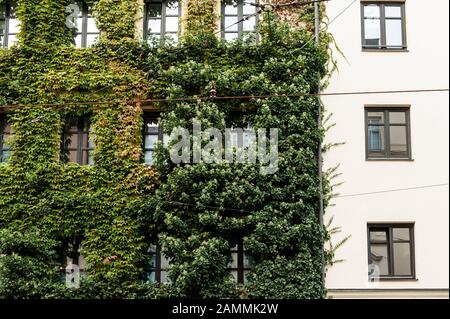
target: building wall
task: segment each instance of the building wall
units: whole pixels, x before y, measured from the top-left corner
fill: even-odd
[[[336,259],[346,259],[327,270],[326,284],[331,296],[342,297],[376,297],[401,296],[407,297],[448,296],[449,276],[449,204],[448,185],[429,188],[332,199],[333,206],[328,208],[324,219],[334,218],[334,226],[342,226],[342,232],[334,237],[332,241],[337,242],[347,235],[351,235],[350,240],[337,251]],[[336,181],[345,183],[334,190],[342,195],[346,195],[438,184],[448,183],[449,147],[449,99],[448,92],[434,93],[415,93],[344,96],[329,96],[323,98],[327,113],[333,113],[332,121],[337,125],[328,132],[327,142],[343,142],[347,144],[332,149],[325,157],[325,168],[340,164],[340,176]],[[363,52],[361,43],[360,0],[356,2],[328,27],[345,56],[335,53],[339,69],[333,76],[326,92],[395,90],[448,88],[448,64],[449,44],[448,40],[449,2],[444,0],[406,0],[406,22],[408,50],[404,52]],[[415,222],[415,256],[417,280],[368,282],[368,269],[367,222]],[[410,104],[412,161],[366,161],[364,108],[365,104]],[[327,5],[328,16],[332,19],[354,0],[330,1]],[[376,294],[371,295],[372,289],[378,289]]]

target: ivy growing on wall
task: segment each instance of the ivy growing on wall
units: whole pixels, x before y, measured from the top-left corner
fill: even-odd
[[[319,101],[314,97],[286,97],[282,94],[315,93],[318,75],[321,79],[328,74],[328,35],[324,33],[319,47],[311,39],[311,8],[294,12],[303,24],[294,26],[274,12],[264,12],[259,30],[261,41],[236,41],[230,44],[217,39],[215,23],[218,17],[214,0],[189,0],[185,34],[178,45],[164,44],[157,48],[141,43],[134,33],[139,4],[133,0],[90,0],[97,23],[102,32],[99,42],[89,49],[74,49],[72,35],[65,25],[67,0],[19,0],[17,15],[21,23],[18,46],[0,50],[0,105],[18,105],[9,111],[14,136],[9,140],[12,150],[9,162],[0,166],[0,254],[0,297],[33,298],[93,298],[217,297],[320,298],[324,296],[321,273],[322,269],[323,241],[328,235],[318,222],[319,206],[319,189],[317,149],[324,133],[317,128]],[[249,122],[256,128],[279,128],[279,170],[273,175],[261,175],[256,164],[172,164],[163,145],[158,146],[155,166],[142,165],[142,105],[132,101],[150,98],[209,97],[213,88],[219,96],[235,96],[280,95],[274,98],[237,100],[214,100],[158,103],[161,125],[166,133],[179,126],[191,129],[195,118],[206,128],[245,127]],[[60,162],[62,129],[68,116],[91,114],[95,165],[89,166]],[[227,271],[227,255],[232,239],[241,238],[248,251],[255,257],[256,265],[245,285],[235,283]],[[88,268],[80,289],[66,288],[59,271],[75,240],[81,243]],[[149,257],[147,251],[150,243],[158,243],[167,257],[171,259],[170,284],[154,284],[144,281]],[[86,101],[102,101],[95,105]]]

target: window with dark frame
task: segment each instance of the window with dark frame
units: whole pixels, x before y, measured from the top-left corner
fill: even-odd
[[[68,254],[64,258],[63,262],[64,268],[61,269],[63,273],[62,279],[66,284],[67,287],[72,288],[79,288],[80,284],[81,278],[87,275],[87,266],[85,258],[81,253],[81,249],[82,245],[80,237],[75,237],[72,242],[66,244]]]
[[[242,238],[236,238],[231,241],[229,255],[228,254],[229,261],[227,267],[228,270],[234,278],[235,282],[245,284],[247,281],[247,277],[250,272],[254,269],[256,263],[254,257],[250,254],[248,252],[244,246]]]
[[[369,255],[369,279],[376,279],[391,278],[396,279],[415,279],[415,273],[414,238],[414,224],[394,224],[390,225],[372,224],[368,224],[368,239],[369,245],[368,249]]]
[[[19,32],[20,27],[19,26],[19,21],[16,16],[17,3],[7,2],[0,5],[0,47],[8,48],[17,43],[17,35]]]
[[[8,116],[5,114],[0,114],[0,163],[5,162],[7,161],[10,156],[10,152],[11,150],[9,146],[7,145],[6,141],[11,135],[11,127],[9,123],[8,122]]]
[[[410,115],[409,107],[366,107],[365,111],[366,123],[366,155],[367,159],[411,159]]]
[[[180,32],[180,19],[182,15],[182,7],[180,1],[171,2],[164,0],[146,0],[144,12],[144,34],[143,36],[146,41],[156,37],[162,40],[169,38],[178,43]]]
[[[363,49],[392,50],[403,50],[407,48],[406,41],[405,5],[404,2],[371,2],[363,1],[361,4],[362,28]]]
[[[144,114],[144,132],[143,141],[144,159],[144,163],[148,165],[152,165],[154,161],[154,153],[157,142],[161,141],[162,143],[164,137],[163,132],[158,123],[158,114]]]
[[[85,116],[83,117],[71,117],[67,119],[64,130],[62,140],[62,161],[66,163],[69,162],[77,163],[81,165],[94,165],[93,152],[95,146],[92,140],[91,132],[90,117]]]
[[[92,15],[91,9],[85,1],[79,1],[75,3],[79,9],[79,14],[76,19],[77,24],[77,28],[74,39],[77,48],[86,48],[92,46],[96,41],[100,35],[100,31],[98,29],[95,20]]]
[[[161,249],[158,245],[151,244],[148,250],[149,256],[149,266],[147,274],[147,282],[152,283],[170,283],[170,279],[168,277],[168,273],[170,264],[170,260],[162,254]]]
[[[257,41],[258,37],[256,31],[257,24],[259,20],[258,8],[242,0],[233,0],[235,1],[222,2],[221,22],[222,38],[228,40],[242,39],[246,35],[251,34],[255,34]],[[257,4],[259,1],[255,1]]]

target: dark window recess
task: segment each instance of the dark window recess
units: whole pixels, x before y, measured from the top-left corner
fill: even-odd
[[[369,3],[365,2],[361,4],[362,27],[362,32],[363,48],[368,49],[382,49],[393,50],[406,49],[406,35],[405,12],[405,4],[400,2],[399,3],[391,2],[387,3],[379,2]]]
[[[180,19],[182,12],[181,2],[177,1],[173,2],[164,0],[147,0],[145,4],[144,19],[144,40],[151,40],[153,37],[162,40],[166,38],[171,39],[175,42],[178,42],[180,31]]]
[[[81,165],[94,165],[93,154],[95,146],[92,140],[91,132],[90,119],[89,117],[70,117],[65,124],[62,140],[62,162],[70,162],[77,163]]]
[[[248,274],[252,271],[255,266],[255,260],[253,256],[247,252],[243,244],[243,240],[241,238],[237,239],[233,239],[230,244],[230,251],[228,257],[229,261],[228,262],[227,268],[237,283],[246,283]]]
[[[170,260],[163,255],[159,246],[151,244],[148,250],[149,258],[148,270],[146,278],[147,282],[154,283],[169,283],[170,281],[168,277],[168,273],[170,264]]]
[[[16,12],[17,4],[8,2],[0,4],[0,46],[5,48],[10,47],[17,42],[17,35],[20,29],[19,26],[19,22],[16,16]]]
[[[229,40],[242,39],[247,35],[254,34],[258,41],[258,37],[256,31],[257,24],[260,16],[257,14],[258,8],[242,0],[237,0],[230,4],[222,3],[221,21],[222,39]],[[255,1],[253,2],[257,3],[260,1]]]
[[[156,115],[144,115],[144,132],[143,140],[144,160],[145,164],[152,165],[154,161],[154,153],[157,141],[163,141],[163,133],[162,129],[158,126],[158,119]]]
[[[402,279],[411,279],[415,278],[414,243],[414,226],[410,224],[379,225],[378,224],[368,225],[369,257],[369,279],[395,278]]]
[[[366,119],[366,153],[367,159],[411,159],[410,117],[408,108],[374,108],[370,107],[365,109]]]
[[[0,115],[0,163],[2,162],[6,162],[10,156],[10,152],[11,150],[9,146],[7,144],[7,140],[11,135],[11,127],[9,123],[8,124],[8,119],[7,115]]]
[[[96,41],[100,35],[100,32],[97,27],[94,19],[91,12],[91,8],[83,1],[79,1],[75,3],[78,7],[78,11],[79,13],[76,19],[76,24],[77,28],[75,32],[75,36],[74,39],[76,47],[81,48],[86,48],[92,46]]]

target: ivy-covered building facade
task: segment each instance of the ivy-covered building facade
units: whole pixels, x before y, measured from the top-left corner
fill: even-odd
[[[78,2],[67,0],[0,0],[0,109],[0,298],[162,298],[167,297],[324,298],[323,267],[333,256],[322,248],[328,235],[321,223],[321,188],[327,203],[327,174],[321,187],[318,150],[324,131],[317,126],[321,105],[317,97],[318,81],[329,74],[328,34],[322,31],[320,44],[314,39],[314,3],[280,7],[275,0],[268,6],[240,1],[186,0],[181,1],[97,0]],[[205,128],[275,128],[279,129],[278,170],[268,176],[260,173],[260,164],[208,162],[174,164],[170,158],[168,136],[177,126],[191,130],[195,121]]]

